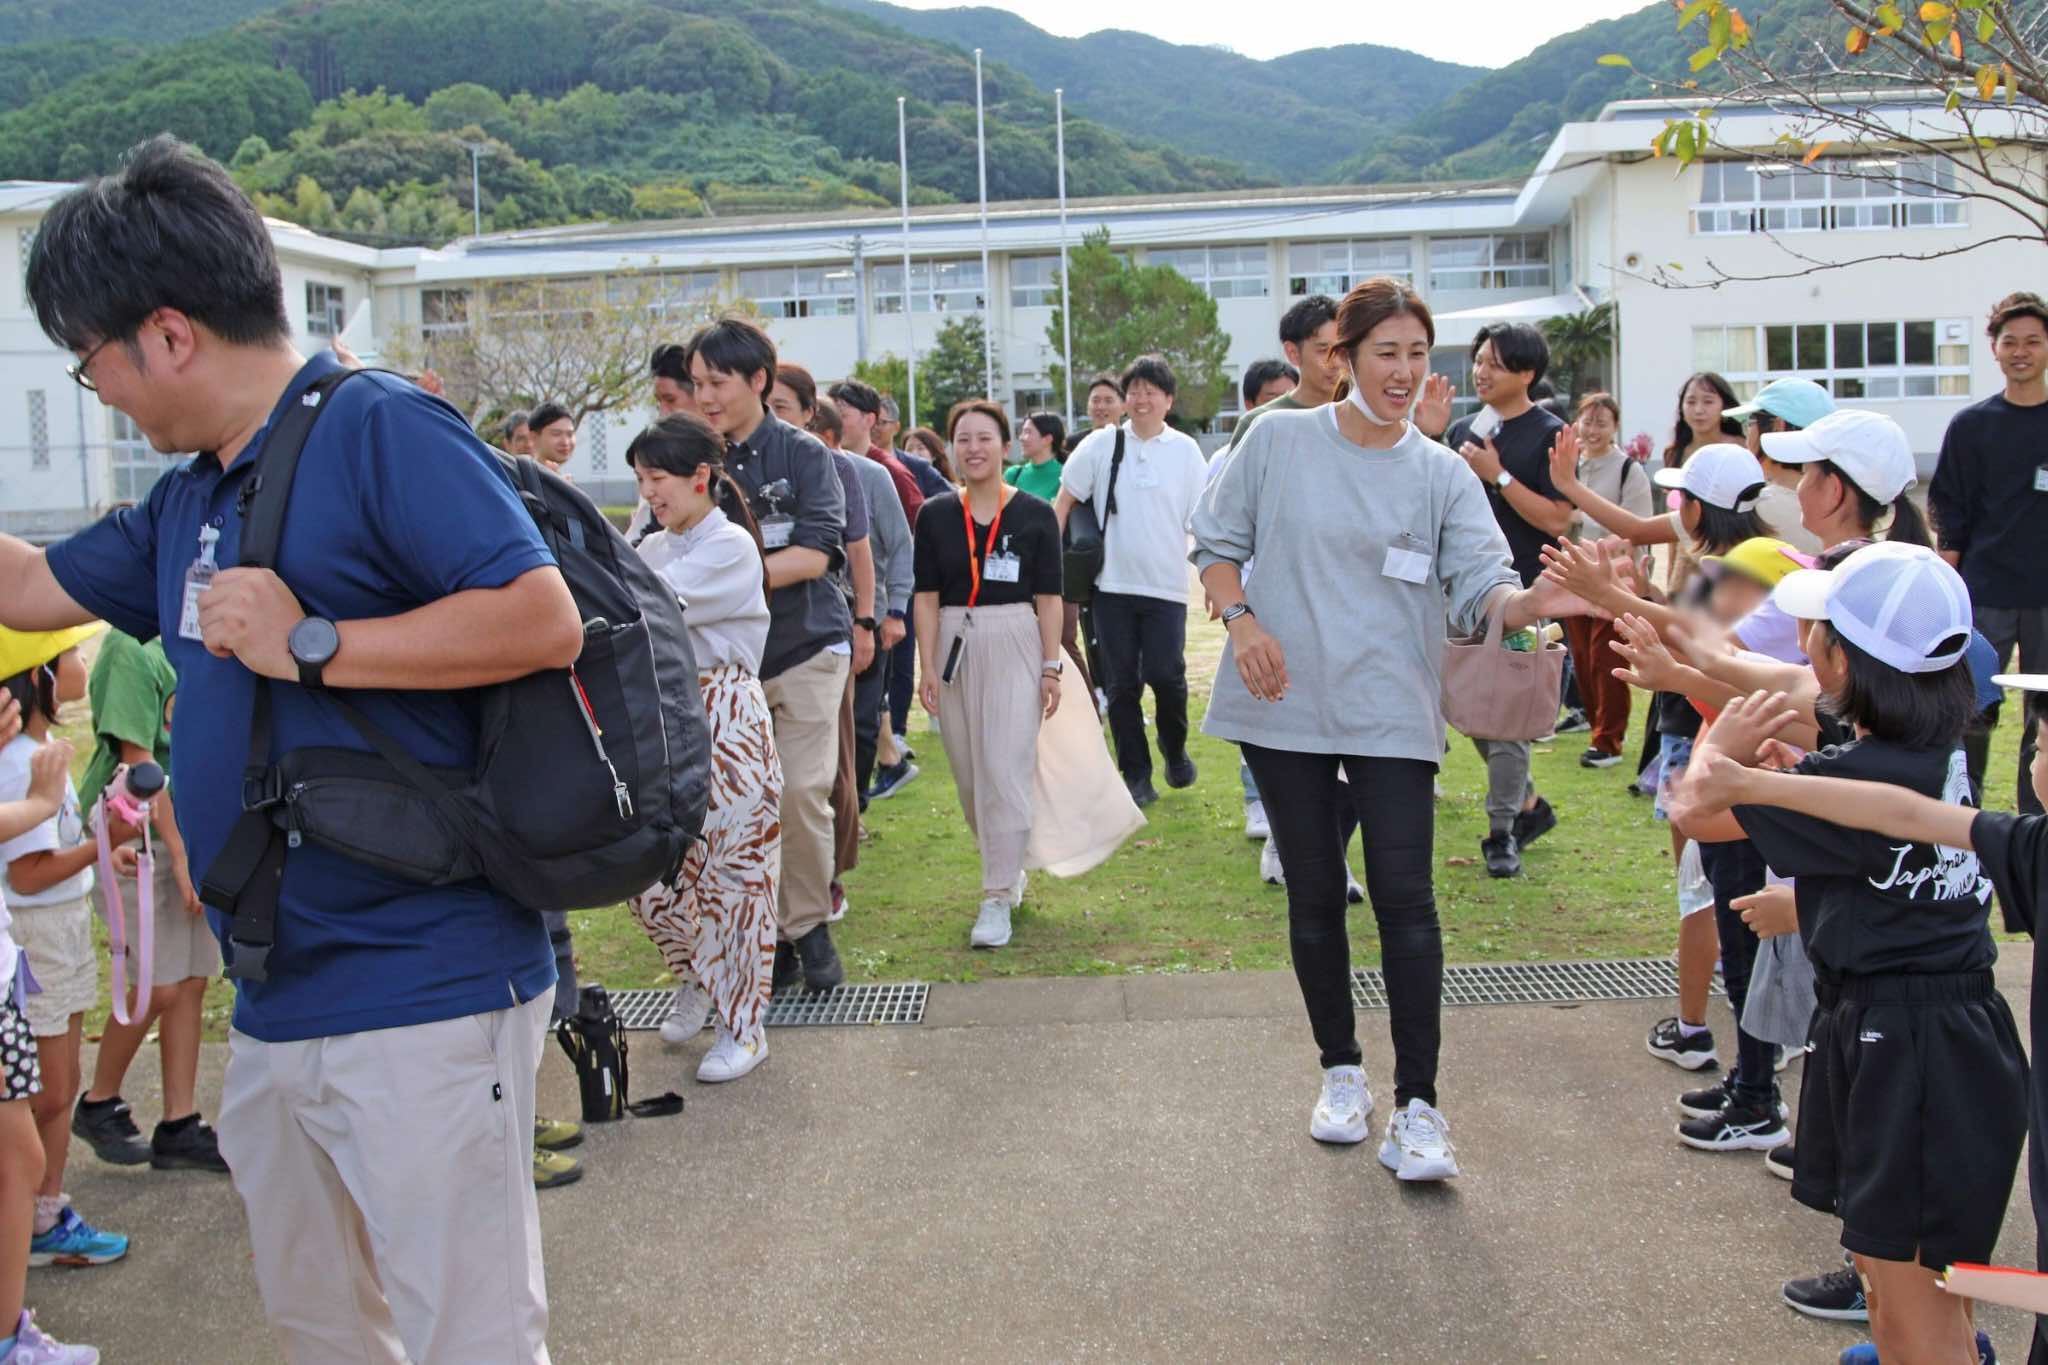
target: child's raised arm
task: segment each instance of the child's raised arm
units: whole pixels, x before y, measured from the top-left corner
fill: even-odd
[[[1972,828],[1977,809],[1942,801],[1894,785],[1747,768],[1724,753],[1709,750],[1703,758],[1696,754],[1688,779],[1702,802],[1720,806],[1765,805],[1786,809],[1842,827],[1868,831],[1891,838],[1961,849],[1973,849]]]
[[[0,803],[0,842],[13,839],[54,817],[60,808],[65,794],[65,782],[73,756],[73,748],[68,742],[53,739],[40,747],[30,760],[30,784],[27,796],[19,800]]]

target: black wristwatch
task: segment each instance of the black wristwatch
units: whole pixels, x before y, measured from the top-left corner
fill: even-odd
[[[1227,626],[1241,617],[1255,614],[1248,603],[1241,601],[1222,611],[1220,618],[1221,623]]]
[[[879,628],[877,620],[871,616],[855,618],[853,622],[853,626],[864,628],[873,633],[877,633]]]
[[[337,655],[340,641],[337,627],[332,621],[308,615],[293,627],[288,637],[289,652],[298,665],[300,686],[311,688],[324,688],[323,668]]]

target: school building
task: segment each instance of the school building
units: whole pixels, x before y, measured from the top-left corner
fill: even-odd
[[[1757,161],[1794,123],[1770,109],[1722,113],[1712,156],[1685,169],[1650,154],[1653,134],[1687,109],[1667,101],[1628,101],[1561,129],[1522,183],[1312,188],[1082,200],[1069,204],[1067,240],[1107,228],[1113,248],[1180,271],[1216,298],[1232,374],[1277,351],[1277,320],[1295,299],[1385,273],[1413,282],[1439,320],[1436,366],[1469,391],[1466,343],[1489,320],[1543,320],[1614,301],[1619,339],[1605,372],[1624,409],[1623,433],[1670,439],[1681,381],[1697,368],[1721,371],[1744,396],[1779,375],[1811,376],[1846,401],[1886,412],[1904,425],[1928,470],[1950,414],[2000,386],[1981,320],[1997,296],[2039,283],[2040,240],[1999,240],[2028,226],[1939,159],[1837,136],[1813,164],[1795,169]],[[679,335],[708,300],[751,299],[785,355],[829,382],[863,359],[923,352],[949,317],[985,309],[994,342],[995,396],[1020,412],[1066,405],[1049,380],[1061,234],[1052,202],[992,203],[983,273],[981,220],[975,204],[912,209],[907,242],[895,209],[548,228],[459,240],[440,249],[371,249],[273,222],[298,346],[310,352],[347,328],[375,349],[393,338],[460,329],[492,307],[547,311],[550,288],[618,282],[675,315]],[[141,498],[166,465],[124,418],[66,379],[68,356],[35,328],[17,268],[0,280],[0,530],[48,539],[122,501]],[[623,448],[652,412],[650,402],[586,420],[570,472],[604,501],[631,493]],[[67,185],[0,181],[0,256],[24,267],[40,215]],[[1939,100],[1885,95],[1857,106],[1926,141],[1961,135]],[[2038,184],[2048,166],[2041,149],[2018,142],[1990,154],[2025,165]],[[1977,116],[1980,136],[2019,129],[1995,114]],[[1215,425],[1225,431],[1238,413],[1235,385]],[[1973,248],[1931,263],[1903,258]]]

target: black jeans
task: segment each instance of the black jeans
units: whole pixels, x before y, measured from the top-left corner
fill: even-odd
[[[854,677],[854,735],[855,791],[864,804],[875,766],[885,688],[891,669],[891,656],[878,648],[868,670]]]
[[[1714,891],[1714,910],[1720,947],[1724,987],[1737,1023],[1737,1059],[1733,1077],[1737,1098],[1746,1104],[1766,1105],[1774,1102],[1775,1046],[1747,1032],[1740,1026],[1760,939],[1730,902],[1762,890],[1766,883],[1765,860],[1749,840],[1699,844],[1702,869]]]
[[[1109,721],[1120,771],[1128,783],[1150,779],[1152,763],[1141,707],[1143,689],[1152,688],[1160,753],[1170,762],[1185,755],[1188,735],[1185,659],[1186,604],[1138,595],[1097,593],[1091,606],[1100,646],[1101,670],[1096,676],[1107,693]]]
[[[1433,894],[1434,763],[1419,760],[1301,753],[1246,744],[1241,747],[1262,795],[1286,878],[1292,960],[1324,1067],[1361,1064],[1350,987],[1351,964],[1346,919],[1345,806],[1355,812],[1360,830],[1366,888],[1378,928],[1395,1058],[1395,1102],[1398,1107],[1417,1097],[1434,1107],[1441,1036],[1443,945]],[[1340,766],[1349,785],[1338,781]]]
[[[904,639],[888,654],[889,662],[887,689],[887,702],[893,733],[906,734],[911,704],[915,697],[916,642],[914,632],[907,632]]]

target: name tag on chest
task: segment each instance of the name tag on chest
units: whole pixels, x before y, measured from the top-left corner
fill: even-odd
[[[1388,548],[1382,570],[1384,576],[1403,582],[1420,585],[1428,581],[1431,563],[1429,555],[1419,550],[1396,545]]]
[[[985,560],[983,567],[983,576],[986,581],[1005,583],[1017,583],[1020,578],[1020,561],[1014,554],[989,555]]]
[[[785,514],[762,518],[759,524],[764,549],[771,551],[788,547],[791,543],[795,521]]]

